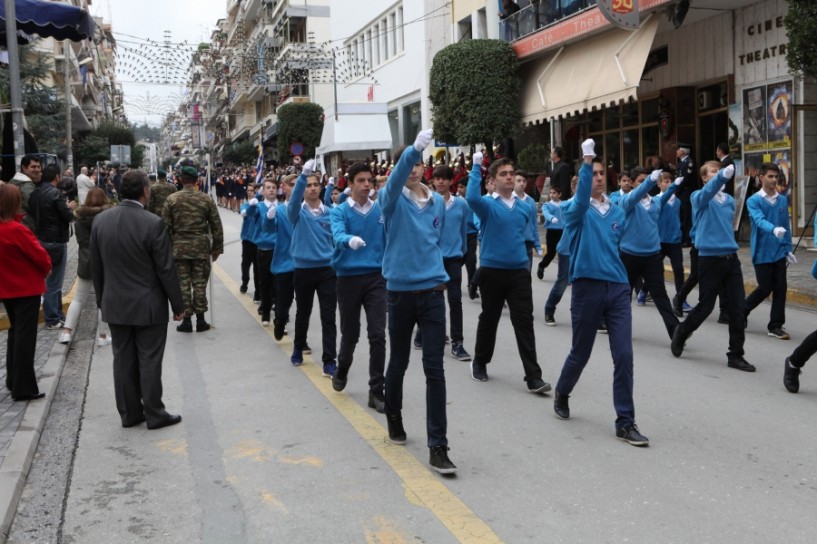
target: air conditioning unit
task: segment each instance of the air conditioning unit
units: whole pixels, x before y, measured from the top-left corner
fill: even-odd
[[[698,110],[704,110],[711,109],[713,106],[712,93],[709,91],[699,91],[697,101],[698,106]]]

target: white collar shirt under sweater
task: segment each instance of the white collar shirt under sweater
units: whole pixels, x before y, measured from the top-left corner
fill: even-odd
[[[763,199],[772,206],[776,205],[778,197],[778,193],[775,191],[772,192],[772,194],[768,194],[762,187],[759,192],[761,193]]]
[[[519,200],[518,195],[513,191],[510,198],[506,198],[501,195],[497,192],[493,192],[491,196],[495,199],[500,199],[510,210],[515,204],[515,199]]]
[[[366,203],[362,205],[351,199],[348,200],[350,208],[363,215],[366,215],[373,207],[374,203],[371,199],[367,199]]]
[[[430,201],[432,197],[432,194],[430,190],[427,186],[421,184],[420,187],[422,194],[422,196],[416,192],[406,187],[402,187],[402,194],[414,203],[419,209],[423,209]]]
[[[302,204],[302,208],[308,211],[315,217],[322,215],[326,212],[324,204],[322,202],[317,208],[313,208],[304,201]]]
[[[595,199],[591,197],[590,200],[590,205],[600,212],[603,215],[605,215],[609,209],[611,205],[610,200],[606,197],[600,201]]]

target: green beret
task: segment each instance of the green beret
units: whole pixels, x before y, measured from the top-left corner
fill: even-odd
[[[183,166],[181,169],[181,174],[195,178],[198,178],[198,171],[195,167],[189,166]]]
[[[167,176],[167,174],[165,170],[161,169],[159,169],[157,175],[158,173],[158,177],[163,178]]]

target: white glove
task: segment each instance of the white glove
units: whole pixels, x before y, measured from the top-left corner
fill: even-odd
[[[316,161],[313,159],[309,159],[304,165],[302,169],[302,173],[303,175],[308,176],[313,173],[316,165]]]
[[[596,156],[594,151],[595,143],[593,139],[588,139],[583,142],[581,146],[582,148],[582,152],[584,157],[588,157],[588,156],[592,158]]]
[[[683,177],[679,177],[674,180],[673,184],[677,186],[681,185],[681,184],[684,180],[684,178]]]
[[[552,217],[550,221],[553,224],[557,224],[559,221],[557,217]]]
[[[791,264],[796,264],[797,262],[797,260],[795,256],[792,252],[789,252],[786,257],[787,262]]]
[[[348,187],[344,189],[343,193],[347,195],[351,195],[351,189],[352,188]]]
[[[658,182],[662,174],[662,170],[660,169],[656,169],[651,172],[650,176],[650,180],[656,183]]]
[[[418,134],[413,145],[417,151],[422,152],[431,142],[433,138],[433,129],[425,129]]]
[[[540,256],[542,256],[544,252],[542,251],[544,250],[538,249],[537,251],[537,255]]]
[[[266,213],[267,218],[271,220],[275,218],[277,210],[277,206],[273,205],[268,209],[267,214]]]
[[[735,170],[734,165],[729,165],[723,169],[723,176],[726,180],[730,179],[734,176]]]
[[[256,206],[258,203],[259,202],[257,198],[254,198],[250,200],[249,203],[250,206]]]
[[[365,241],[361,238],[357,236],[353,236],[348,242],[349,247],[353,250],[356,250],[366,246]]]
[[[480,165],[481,168],[481,166],[483,159],[483,155],[481,152],[477,152],[473,154],[472,159],[474,165]]]
[[[773,234],[778,238],[782,238],[785,236],[786,230],[785,228],[781,227],[775,227],[773,231]]]
[[[243,217],[246,217],[246,208],[240,211],[240,215]]]
[[[335,182],[335,178],[334,177],[330,177],[328,181],[329,186],[330,185],[334,185]]]

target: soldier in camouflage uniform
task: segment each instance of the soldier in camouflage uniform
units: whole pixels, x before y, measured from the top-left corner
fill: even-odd
[[[181,180],[183,184],[183,190],[170,195],[165,202],[163,210],[163,218],[173,242],[173,253],[184,299],[185,315],[183,322],[176,329],[180,332],[192,332],[191,316],[194,312],[197,318],[196,331],[203,332],[210,328],[204,317],[207,307],[206,288],[211,268],[210,257],[214,262],[223,251],[223,231],[216,205],[209,196],[196,190],[198,174],[195,167],[185,166],[181,170]]]
[[[158,170],[158,180],[150,184],[150,196],[146,208],[149,211],[161,217],[163,216],[164,203],[169,196],[177,191],[175,186],[167,182],[167,173],[163,170]]]

